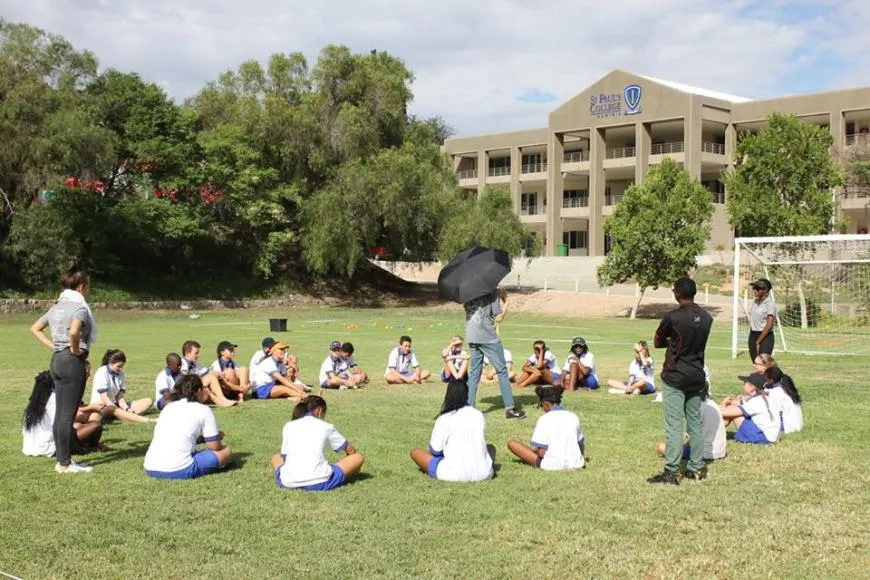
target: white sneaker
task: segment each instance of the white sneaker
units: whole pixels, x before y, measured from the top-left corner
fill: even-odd
[[[63,466],[56,462],[55,471],[60,474],[77,473],[89,473],[93,471],[93,467],[88,466],[83,464],[79,464],[72,462],[67,466]]]
[[[656,396],[652,401],[652,402],[657,403],[662,403],[663,401],[663,394],[662,392],[658,392]]]
[[[625,394],[625,390],[623,389],[614,388],[610,387],[612,388],[608,388],[608,393],[613,394]]]

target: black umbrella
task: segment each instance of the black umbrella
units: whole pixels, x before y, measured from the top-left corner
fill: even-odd
[[[438,278],[439,296],[463,304],[468,301],[485,295],[496,289],[501,281],[511,271],[511,261],[506,251],[491,249],[480,246],[474,246],[455,256],[441,271]]]

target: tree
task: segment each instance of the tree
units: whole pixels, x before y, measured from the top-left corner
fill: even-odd
[[[452,218],[446,223],[440,238],[438,249],[438,256],[442,261],[447,262],[460,252],[475,244],[504,250],[512,257],[526,256],[532,258],[540,253],[540,243],[536,235],[523,225],[512,206],[510,191],[504,186],[487,186],[482,195],[463,199],[457,203],[458,207],[450,208]]]
[[[773,236],[818,235],[829,233],[836,227],[836,204],[831,193],[843,183],[843,176],[831,156],[832,136],[829,129],[801,121],[795,115],[774,114],[768,117],[766,127],[757,133],[742,134],[738,141],[734,158],[735,168],[723,174],[728,191],[727,208],[730,223],[738,236],[753,237]],[[803,289],[803,270],[798,266],[794,272],[800,305],[802,328],[808,328],[806,301]]]
[[[672,283],[696,266],[696,256],[702,252],[710,233],[713,205],[711,193],[695,180],[671,158],[665,158],[659,166],[650,170],[643,184],[630,186],[610,217],[605,221],[604,230],[610,237],[612,248],[597,271],[599,285],[608,286],[634,279],[641,289],[631,313],[633,320],[646,288]]]
[[[844,196],[864,197],[868,198],[867,206],[870,206],[870,143],[864,139],[844,148],[839,148],[834,151],[834,157],[844,176],[843,191]]]

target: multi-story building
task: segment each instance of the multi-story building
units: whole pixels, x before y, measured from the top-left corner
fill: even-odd
[[[772,112],[793,113],[805,121],[830,128],[837,148],[860,143],[870,144],[870,88],[847,90],[764,100],[752,100],[615,70],[550,113],[548,127],[508,133],[449,139],[443,149],[450,154],[462,188],[481,194],[487,184],[509,186],[514,207],[524,223],[544,240],[545,255],[556,255],[557,244],[567,244],[570,255],[605,255],[609,246],[602,225],[629,185],[643,182],[649,168],[661,162],[664,157],[672,157],[711,192],[715,205],[709,248],[730,247],[733,237],[724,206],[728,194],[720,178],[723,171],[731,165],[735,143],[739,133],[758,131]],[[841,200],[841,212],[849,224],[849,233],[867,233],[869,199],[853,196]]]

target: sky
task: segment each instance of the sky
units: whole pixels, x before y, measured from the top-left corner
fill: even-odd
[[[402,59],[414,74],[412,113],[422,116],[441,115],[461,137],[547,126],[547,113],[615,68],[750,98],[760,98],[870,85],[870,0],[544,0],[540,2],[505,0],[103,0],[0,0],[0,17],[63,35],[78,48],[94,51],[102,66],[135,73],[162,86],[175,100],[182,101],[225,70],[251,59],[264,61],[273,53],[303,52],[312,65],[322,47],[342,43],[359,53],[382,49]]]

